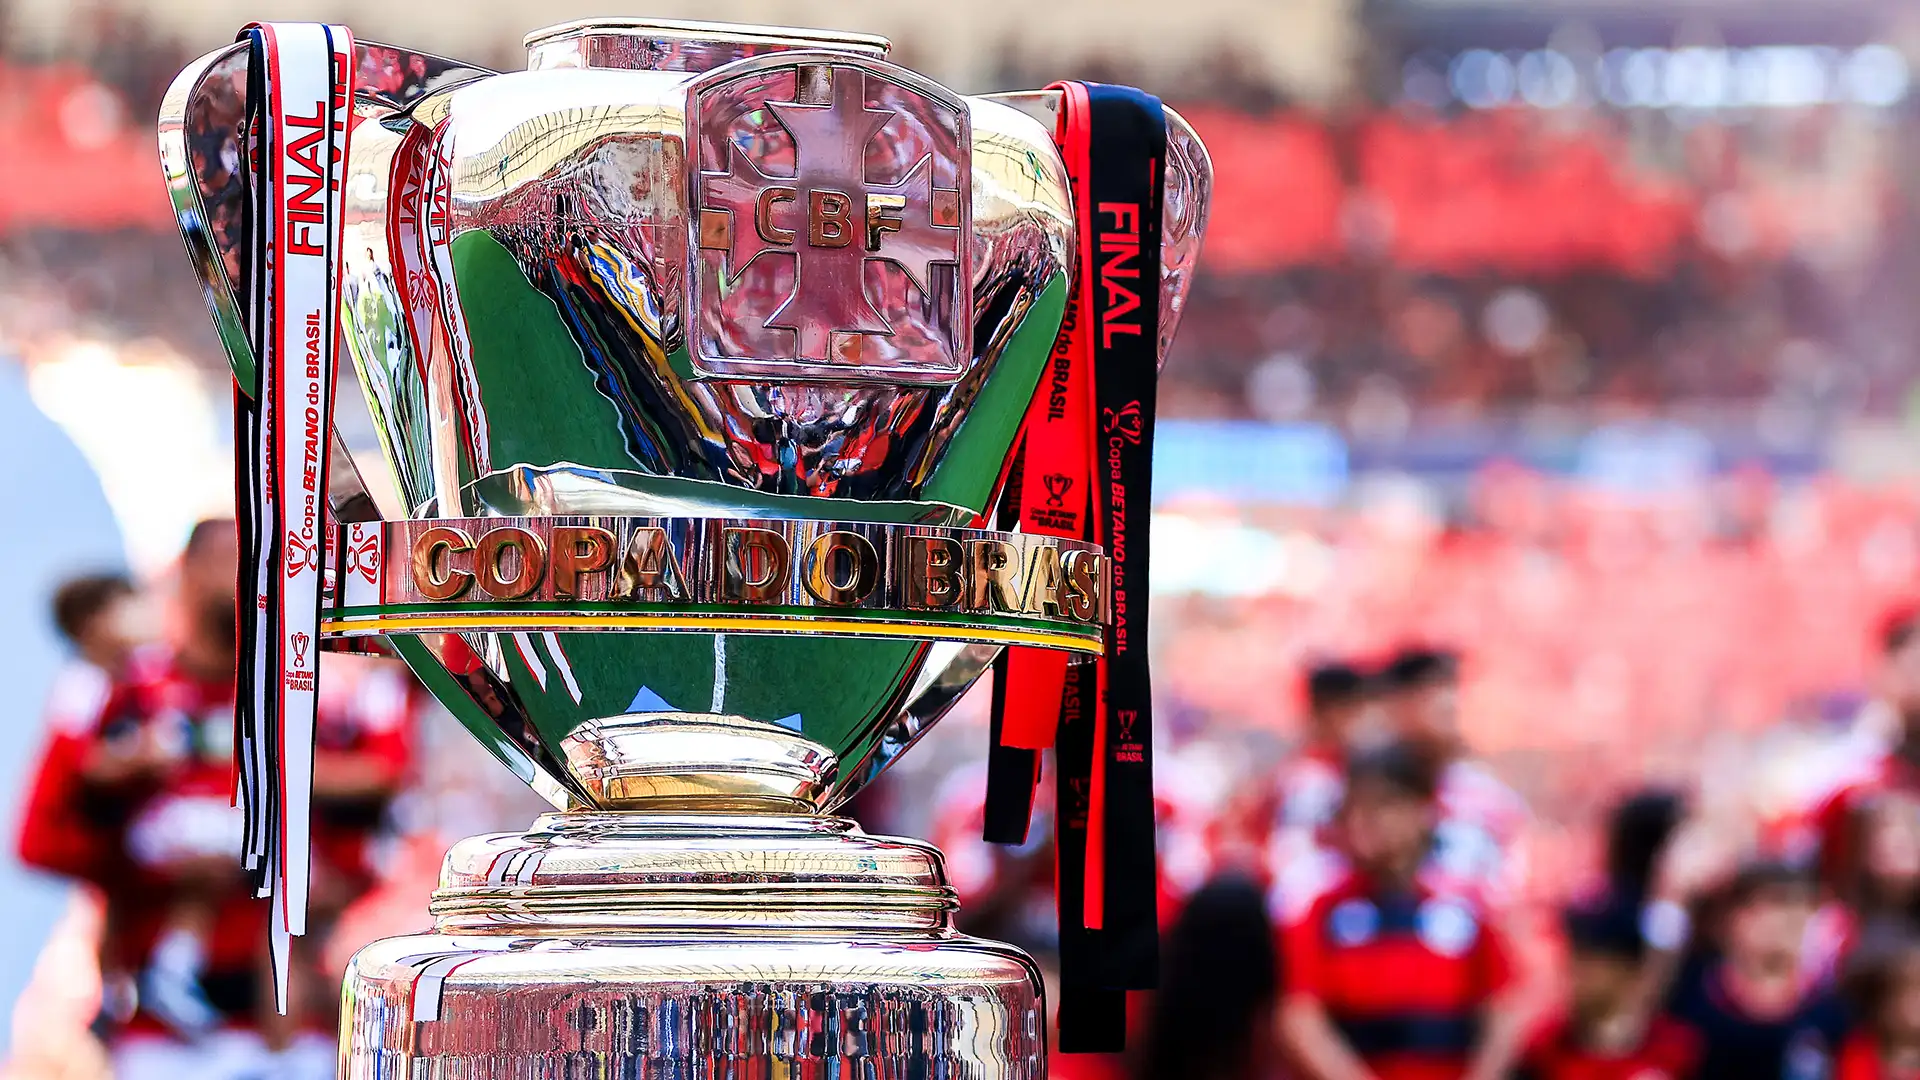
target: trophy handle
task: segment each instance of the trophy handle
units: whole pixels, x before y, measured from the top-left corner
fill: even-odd
[[[240,387],[250,392],[257,380],[255,359],[248,341],[243,243],[247,196],[241,168],[244,152],[239,133],[245,117],[248,46],[237,42],[199,57],[183,69],[165,93],[159,116],[159,150],[177,223],[215,326]],[[363,118],[376,119],[404,110],[426,93],[496,73],[471,64],[375,42],[361,42],[355,45],[360,77],[354,105]],[[337,519],[344,522],[378,520],[377,500],[334,431],[329,501]]]
[[[1171,107],[1166,107],[1168,150],[1166,166],[1162,240],[1162,288],[1159,322],[1158,361],[1163,368],[1190,290],[1207,223],[1213,184],[1213,169],[1209,153],[1191,124]],[[1053,132],[1058,126],[1064,94],[1057,90],[1030,90],[978,95],[1025,113]]]
[[[247,45],[236,43],[203,55],[185,67],[165,92],[159,118],[159,149],[177,221],[216,326],[243,387],[255,384],[254,359],[247,345],[242,228],[247,199],[240,168],[244,150],[239,141],[245,110]],[[363,118],[376,119],[405,109],[427,93],[498,73],[474,65],[374,42],[356,43],[360,77],[355,96],[355,109]]]

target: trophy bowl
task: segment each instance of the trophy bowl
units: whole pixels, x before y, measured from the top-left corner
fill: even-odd
[[[884,39],[811,30],[605,19],[534,32],[526,72],[502,73],[392,46],[359,42],[340,247],[340,339],[374,445],[334,447],[332,585],[319,622],[328,645],[389,648],[493,754],[557,808],[525,833],[471,838],[448,853],[431,934],[376,943],[357,957],[346,986],[342,1076],[754,1076],[752,1063],[872,1062],[905,1075],[1044,1076],[1045,1025],[1037,970],[1018,950],[957,936],[938,851],[913,841],[871,837],[829,814],[925,732],[1010,644],[1095,655],[1108,617],[1102,549],[1086,542],[987,529],[1061,322],[1077,261],[1074,194],[1053,136],[1057,90],[965,97],[887,61]],[[179,223],[237,373],[247,378],[246,191],[230,162],[243,160],[248,50],[233,45],[189,65],[166,98],[160,143]],[[1172,338],[1205,225],[1211,166],[1193,130],[1169,111],[1158,346]]]

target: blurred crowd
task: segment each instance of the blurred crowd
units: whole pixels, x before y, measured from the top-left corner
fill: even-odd
[[[1817,448],[1849,420],[1906,417],[1920,318],[1901,296],[1916,271],[1920,215],[1910,156],[1920,121],[1913,97],[1875,105],[1834,100],[1783,108],[1624,109],[1586,90],[1556,107],[1471,107],[1425,85],[1444,78],[1445,57],[1408,59],[1405,78],[1357,80],[1363,91],[1332,105],[1286,103],[1224,48],[1220,62],[1156,89],[1182,109],[1209,144],[1215,169],[1214,224],[1161,397],[1170,415],[1329,422],[1360,443],[1391,445],[1422,430],[1479,430],[1502,423],[1590,427],[1619,414],[1733,413],[1739,433],[1775,447]],[[125,338],[158,337],[212,368],[219,354],[178,259],[162,187],[117,179],[152,155],[150,125],[166,80],[185,59],[185,49],[133,15],[101,13],[79,52],[50,65],[0,55],[0,142],[36,165],[0,188],[0,289],[8,321],[68,320]],[[1010,49],[1000,85],[1042,85],[1062,76],[1123,77],[1125,61],[1083,63],[1073,72]],[[94,175],[109,175],[122,206],[97,205],[83,190]],[[517,66],[509,43],[482,63]],[[1364,63],[1393,72],[1396,58],[1381,54]],[[926,44],[902,42],[905,60]]]
[[[1879,612],[1908,596],[1920,559],[1920,503],[1905,486],[1867,487],[1827,479],[1788,484],[1756,470],[1706,477],[1662,493],[1628,493],[1568,482],[1508,464],[1483,469],[1452,506],[1418,483],[1366,480],[1337,508],[1257,508],[1201,501],[1162,510],[1155,546],[1231,568],[1211,589],[1156,598],[1162,725],[1191,738],[1231,740],[1233,758],[1270,762],[1304,729],[1304,699],[1291,686],[1292,673],[1328,651],[1358,655],[1387,652],[1404,640],[1450,641],[1465,651],[1466,734],[1476,749],[1509,773],[1538,811],[1556,858],[1583,859],[1594,844],[1591,826],[1614,791],[1646,779],[1740,781],[1743,800],[1772,806],[1797,800],[1820,778],[1770,764],[1800,743],[1836,738],[1870,677],[1876,652],[1870,629]]]
[[[1614,787],[1597,843],[1581,866],[1547,857],[1529,804],[1501,770],[1471,750],[1459,655],[1429,646],[1404,647],[1380,658],[1319,659],[1300,674],[1305,726],[1277,764],[1208,773],[1207,754],[1178,738],[1158,774],[1165,963],[1160,991],[1133,1003],[1134,1042],[1126,1059],[1059,1058],[1055,1077],[1220,1080],[1490,1080],[1910,1078],[1920,1069],[1920,608],[1896,608],[1875,625],[1871,692],[1816,750],[1802,747],[1795,766],[1809,782],[1783,803],[1717,798],[1709,771],[1676,783]],[[962,927],[1050,955],[1051,862],[1044,820],[1022,849],[997,849],[978,843],[982,812],[977,774],[950,782],[933,829],[962,897]],[[1753,772],[1718,779],[1744,786]]]
[[[1214,106],[1189,108],[1222,173],[1213,213],[1234,226],[1213,236],[1170,373],[1173,406],[1186,415],[1329,420],[1360,440],[1391,443],[1419,425],[1467,427],[1516,412],[1538,424],[1597,423],[1623,408],[1649,413],[1713,407],[1772,422],[1775,440],[1808,439],[1841,417],[1904,415],[1915,367],[1913,314],[1898,298],[1914,271],[1912,170],[1900,157],[1914,127],[1913,113],[1804,110],[1787,116],[1631,113],[1595,108],[1437,112],[1405,103],[1335,120],[1291,112],[1245,114]]]

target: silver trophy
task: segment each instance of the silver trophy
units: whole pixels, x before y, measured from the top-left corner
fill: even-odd
[[[493,754],[556,806],[524,833],[468,838],[447,854],[432,933],[377,942],[357,955],[345,985],[342,1076],[466,1077],[1045,1076],[1046,1024],[1039,973],[1020,951],[953,932],[954,897],[936,850],[827,816],[938,720],[1007,645],[1096,653],[1108,615],[1100,548],[1078,541],[987,530],[1008,458],[1059,327],[1075,258],[1074,200],[1052,133],[1061,95],[1043,90],[967,98],[887,61],[882,38],[766,27],[597,19],[533,33],[527,71],[502,74],[404,49],[361,42],[346,185],[341,320],[379,452],[337,455],[331,500],[339,559],[321,629],[331,645],[379,643],[396,654]],[[162,118],[162,151],[181,225],[223,336],[243,339],[242,183],[219,163],[237,159],[248,56],[238,45],[196,60],[173,85]],[[1206,152],[1185,122],[1169,113],[1160,327],[1163,358],[1198,254],[1211,182]]]

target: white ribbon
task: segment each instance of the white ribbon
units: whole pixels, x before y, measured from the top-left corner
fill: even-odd
[[[350,124],[355,58],[352,36],[344,27],[307,23],[261,23],[241,35],[253,46],[249,109],[253,172],[250,334],[259,381],[236,436],[248,536],[244,599],[253,603],[241,652],[240,769],[248,819],[245,865],[256,872],[260,890],[275,897],[272,939],[278,1005],[285,1011],[290,936],[304,934],[310,870],[310,822],[320,611],[329,533],[326,502],[335,364],[339,340],[339,296],[343,182]]]

